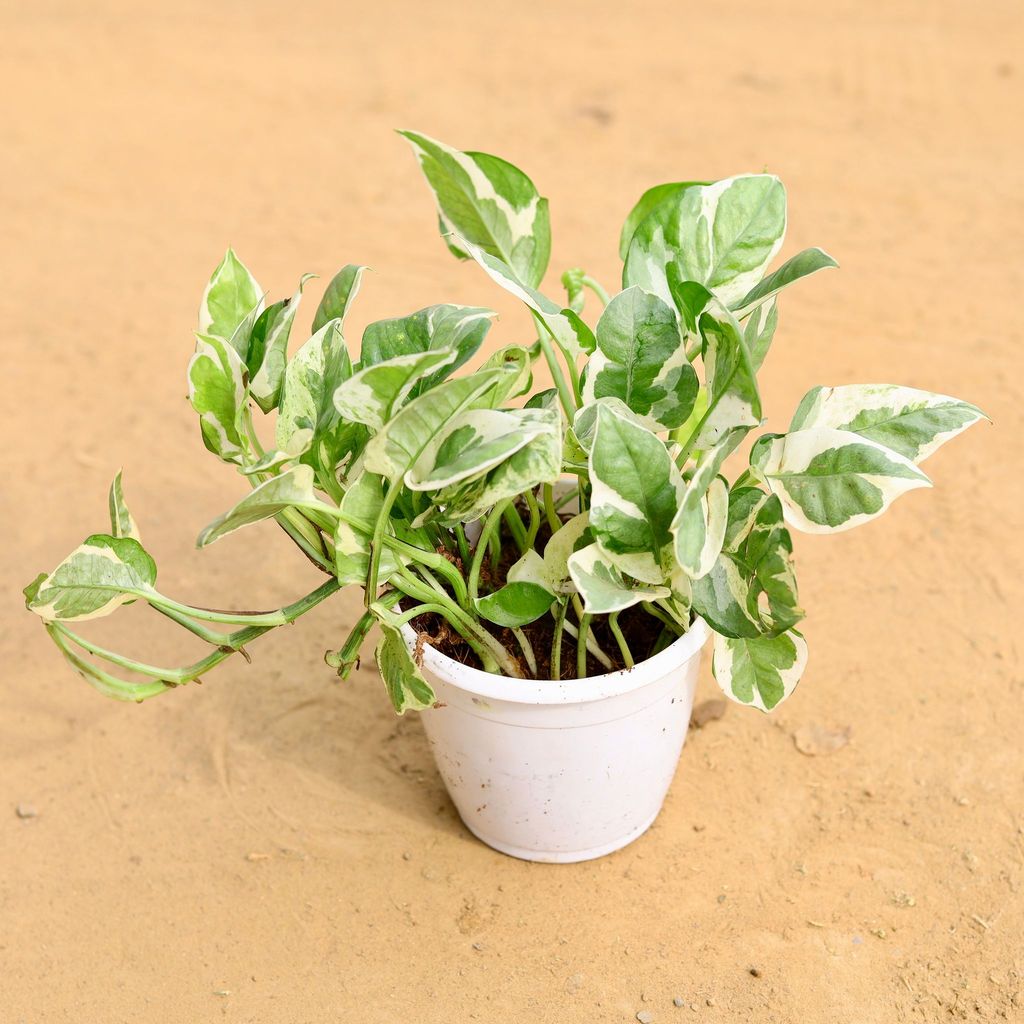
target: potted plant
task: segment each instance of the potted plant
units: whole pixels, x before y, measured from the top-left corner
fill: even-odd
[[[187,384],[207,450],[240,472],[252,491],[198,535],[200,548],[259,521],[274,519],[326,578],[317,589],[279,610],[226,612],[183,603],[162,593],[116,476],[109,492],[110,524],[25,588],[27,601],[70,664],[102,693],[139,702],[197,679],[268,631],[294,620],[347,585],[363,588],[365,611],[327,662],[347,679],[372,626],[380,627],[376,661],[395,711],[421,710],[440,770],[465,823],[491,846],[529,859],[573,861],[612,851],[644,832],[660,809],[686,735],[701,648],[714,636],[713,673],[727,697],[768,712],[793,691],[807,662],[789,528],[817,534],[845,530],[875,518],[904,492],[930,484],[919,464],[939,446],[983,417],[979,409],[958,399],[893,385],[817,386],[802,399],[787,430],[756,437],[739,472],[726,475],[727,461],[763,419],[757,375],[774,339],[779,294],[796,280],[837,264],[821,249],[805,249],[769,273],[786,231],[786,196],[781,182],[769,173],[657,186],[644,193],[621,231],[622,289],[612,296],[581,269],[563,274],[564,303],[539,292],[550,258],[548,206],[525,173],[493,155],[458,151],[417,133],[405,131],[436,200],[442,236],[453,255],[470,260],[527,306],[538,331],[532,346],[510,344],[467,371],[495,317],[489,309],[441,304],[367,326],[354,361],[343,332],[364,268],[348,265],[330,281],[313,317],[311,337],[289,358],[288,343],[307,277],[292,296],[268,305],[253,275],[229,250],[203,294]],[[165,668],[104,648],[80,633],[78,624],[139,600],[210,645],[208,656],[186,667]],[[270,443],[257,431],[253,409],[276,415]],[[534,390],[532,368],[545,363],[555,386]],[[601,307],[587,322],[584,297]]]

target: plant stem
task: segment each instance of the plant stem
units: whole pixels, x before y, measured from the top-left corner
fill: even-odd
[[[530,549],[534,548],[541,521],[541,515],[539,506],[535,495],[532,490],[526,490],[525,495],[526,500],[530,513],[530,524],[527,534],[527,548]]]
[[[159,610],[174,612],[198,621],[251,626],[273,627],[291,623],[340,589],[337,579],[332,578],[299,600],[277,610],[265,612],[226,611],[193,607],[173,600],[154,591],[139,591],[137,595]]]
[[[585,613],[580,620],[579,632],[577,639],[577,662],[576,666],[577,674],[577,678],[584,679],[587,674],[586,658],[587,650],[587,641],[590,631],[591,616]]]
[[[538,340],[543,354],[548,365],[563,408],[570,424],[574,419],[577,406],[575,397],[578,390],[578,383],[571,391],[556,355],[552,342],[555,336],[541,316],[532,310],[534,320],[540,328],[538,332]],[[575,368],[566,357],[567,365],[575,378]]]
[[[336,669],[340,678],[347,679],[354,667],[358,664],[360,650],[367,635],[377,620],[376,614],[368,610],[360,618],[352,628],[345,642],[328,663]],[[387,609],[392,608],[400,599],[402,595],[399,591],[388,591],[375,603]]]
[[[678,635],[682,635],[685,631],[682,626],[653,603],[646,601],[642,603],[645,610],[675,632]]]
[[[568,602],[563,600],[559,602],[555,617],[555,623],[551,654],[551,671],[555,680],[561,680],[561,656],[562,638],[565,624]]]
[[[506,522],[509,526],[509,530],[521,554],[525,554],[529,546],[527,542],[527,534],[521,518],[513,502],[508,505],[504,510],[503,514]]]
[[[531,642],[523,630],[519,628],[512,628],[512,631],[518,642],[526,660],[531,676],[536,678],[537,672],[537,663],[534,651]]]
[[[600,662],[600,664],[610,671],[614,669],[612,661],[595,640],[592,629],[586,640],[586,647],[588,652]],[[565,631],[571,638],[575,640],[579,634],[577,629],[567,617],[564,624]]]
[[[605,308],[609,304],[610,298],[606,290],[593,278],[588,275],[584,275],[581,279],[582,285],[591,289]]]
[[[384,497],[371,540],[370,551],[370,557],[365,594],[365,601],[367,608],[376,600],[380,565],[384,535],[392,507],[397,499],[401,486],[401,477],[391,482]]]
[[[635,664],[632,654],[625,637],[619,625],[619,612],[614,612],[609,615],[609,626],[617,643],[626,668],[631,670]]]
[[[507,499],[494,506],[485,520],[474,552],[468,580],[468,589],[470,601],[475,601],[479,593],[479,577],[484,557],[487,551],[491,537],[495,530],[500,524],[505,508],[511,503],[512,499]]]
[[[463,525],[458,522],[455,527],[455,534],[459,550],[459,554],[464,566],[469,565],[471,561],[471,554],[470,549]]]
[[[543,489],[544,511],[550,528],[553,533],[560,529],[562,525],[557,513],[554,498],[553,485],[549,484],[544,484]]]

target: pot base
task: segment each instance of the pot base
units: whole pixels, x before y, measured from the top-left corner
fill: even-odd
[[[465,826],[475,837],[493,849],[514,858],[531,862],[561,864],[577,863],[599,858],[622,849],[639,838],[651,827],[658,816],[660,810],[637,828],[612,842],[588,849],[573,851],[548,851],[512,846],[490,838],[462,819]]]

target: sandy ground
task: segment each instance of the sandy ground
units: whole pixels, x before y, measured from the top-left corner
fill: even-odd
[[[0,651],[0,1022],[42,1022],[627,1022],[643,1011],[662,1021],[850,1023],[1024,1019],[1024,696],[1017,627],[1022,581],[1019,369],[1024,268],[1022,8],[1016,3],[891,2],[544,5],[252,3],[3,2],[1,337],[5,383],[3,618]],[[307,270],[326,275],[350,260],[374,267],[352,318],[354,338],[365,321],[442,300],[493,304],[504,313],[493,340],[525,338],[526,323],[474,268],[455,264],[437,239],[429,199],[396,125],[507,156],[527,169],[552,201],[556,271],[576,263],[613,282],[620,219],[647,184],[770,168],[788,183],[792,214],[787,252],[821,243],[844,265],[791,292],[763,382],[772,426],[782,425],[809,385],[889,379],[971,398],[994,417],[931,460],[936,490],[910,494],[883,521],[835,538],[798,538],[812,662],[800,691],[772,718],[736,707],[691,736],[664,813],[647,837],[614,857],[576,867],[533,866],[496,855],[470,838],[448,803],[416,719],[395,720],[371,667],[342,687],[320,660],[357,609],[357,594],[338,599],[197,686],[136,707],[106,702],[70,673],[20,602],[20,586],[105,522],[105,487],[118,466],[168,593],[216,605],[272,606],[304,592],[313,572],[271,526],[195,553],[196,530],[243,494],[243,482],[205,453],[183,394],[193,315],[205,277],[230,241],[277,295]],[[183,650],[157,617],[127,610],[99,634],[157,658]],[[851,729],[851,743],[826,757],[800,754],[793,733],[813,725]],[[706,670],[699,699],[715,695]]]

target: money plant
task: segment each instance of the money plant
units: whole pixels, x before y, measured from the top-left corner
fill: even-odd
[[[436,202],[441,234],[452,255],[476,263],[492,281],[524,303],[537,330],[533,345],[510,344],[475,360],[495,316],[488,308],[443,304],[368,324],[355,359],[346,340],[345,320],[365,268],[349,264],[330,281],[314,313],[310,337],[289,357],[288,346],[309,276],[292,295],[270,304],[248,268],[229,250],[204,291],[187,379],[205,448],[237,471],[252,490],[197,537],[200,548],[264,520],[274,520],[325,577],[320,587],[278,610],[226,612],[180,602],[157,589],[157,570],[125,502],[120,473],[109,490],[110,529],[90,536],[54,569],[26,587],[27,601],[71,666],[108,697],[139,701],[197,679],[268,631],[295,620],[346,586],[362,587],[365,611],[327,662],[347,678],[372,627],[380,627],[376,662],[396,711],[429,707],[435,697],[418,664],[435,628],[487,672],[529,678],[544,664],[555,679],[630,667],[704,620],[714,635],[713,674],[728,697],[770,711],[793,690],[807,662],[790,531],[833,533],[868,523],[906,491],[931,485],[920,464],[940,446],[983,417],[979,409],[955,398],[890,384],[814,387],[799,404],[787,430],[752,438],[745,458],[738,448],[765,421],[757,377],[776,336],[779,295],[796,281],[837,264],[819,248],[805,249],[771,270],[786,230],[786,194],[779,178],[765,173],[661,185],[644,192],[621,230],[622,289],[612,295],[581,269],[563,274],[564,302],[542,292],[551,246],[548,205],[525,174],[497,156],[455,150],[418,133],[405,132]],[[209,644],[207,656],[185,667],[161,668],[105,648],[79,633],[79,624],[140,601]],[[554,387],[535,390],[532,370],[545,364]],[[256,412],[274,419],[257,429]]]

